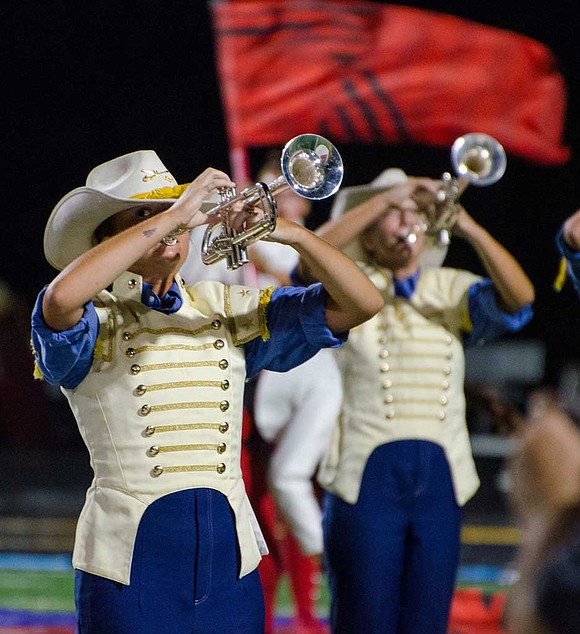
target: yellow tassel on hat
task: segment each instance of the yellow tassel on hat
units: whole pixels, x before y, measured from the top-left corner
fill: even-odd
[[[183,184],[172,187],[164,187],[131,196],[131,198],[136,199],[154,200],[179,198],[190,184],[188,183]]]
[[[560,292],[562,289],[565,283],[567,275],[567,261],[565,257],[560,258],[559,270],[556,279],[554,280],[553,287],[556,292]]]

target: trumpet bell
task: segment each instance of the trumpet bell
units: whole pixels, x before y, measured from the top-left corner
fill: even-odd
[[[471,184],[478,186],[484,186],[492,184],[500,180],[505,172],[507,163],[506,154],[502,145],[495,139],[487,134],[479,133],[471,133],[457,138],[451,147],[451,158],[455,172],[460,178],[465,178]]]
[[[340,186],[343,176],[343,164],[339,152],[332,143],[322,136],[315,134],[302,134],[288,141],[282,152],[280,165],[282,173],[289,187],[299,195],[312,200],[321,200],[334,194]]]

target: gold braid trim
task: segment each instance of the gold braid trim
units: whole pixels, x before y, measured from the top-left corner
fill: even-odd
[[[164,187],[131,196],[132,199],[158,200],[179,198],[188,187],[189,183],[184,183],[186,184],[177,185],[173,187]]]
[[[33,346],[32,338],[30,341],[30,348],[34,359],[33,374],[33,379],[44,380],[44,376],[40,367],[36,359],[37,354]]]
[[[39,365],[37,361],[35,359],[34,363],[33,378],[36,379],[40,380],[44,380],[44,376]]]
[[[260,294],[258,309],[258,320],[260,333],[263,341],[267,341],[270,337],[270,335],[267,323],[266,310],[271,300],[272,294],[275,288],[274,286],[269,286],[261,291]]]
[[[566,281],[567,275],[567,261],[565,257],[561,257],[559,265],[559,270],[556,278],[553,283],[553,287],[556,292],[561,292],[562,289]]]
[[[98,336],[95,343],[94,352],[94,356],[101,358],[104,358],[104,347],[103,342],[100,336]]]

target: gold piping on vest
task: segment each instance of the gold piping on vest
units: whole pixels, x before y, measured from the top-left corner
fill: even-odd
[[[163,467],[159,465],[153,468],[152,475],[156,477],[165,473],[189,472],[210,471],[216,471],[221,475],[226,469],[226,465],[222,463],[215,465],[195,465],[171,466]]]
[[[222,381],[181,381],[177,382],[171,382],[147,385],[146,392],[177,388],[200,387],[211,387],[223,389],[228,389],[223,387]]]
[[[213,361],[184,362],[173,362],[154,364],[145,364],[140,366],[140,371],[151,371],[163,369],[188,368],[195,367],[218,367],[222,369],[219,361]]]
[[[145,431],[145,435],[150,436],[156,433],[160,433],[182,431],[188,431],[212,429],[225,433],[229,430],[229,425],[226,421],[222,423],[200,423],[180,424],[170,425],[148,426]]]
[[[188,444],[169,446],[155,446],[155,452],[151,452],[150,455],[161,453],[188,451],[196,451],[211,450],[220,453],[224,453],[225,449],[225,444],[221,443],[216,443],[210,444],[207,443],[203,444]]]
[[[174,403],[159,405],[153,405],[149,406],[149,412],[178,410],[185,409],[212,409],[210,408],[220,409],[221,401],[210,401],[208,402],[192,402]]]
[[[159,346],[151,345],[134,348],[134,355],[140,354],[144,352],[169,351],[172,350],[200,351],[209,349],[214,347],[213,341],[205,344],[199,345],[178,344]]]
[[[410,351],[400,352],[397,350],[390,347],[388,348],[389,354],[389,358],[392,359],[396,357],[401,358],[413,358],[417,357],[424,358],[447,359],[449,358],[449,349],[439,352]]]
[[[146,327],[139,328],[130,334],[130,338],[132,339],[144,333],[156,335],[171,334],[182,334],[194,336],[200,334],[209,330],[213,330],[212,323],[209,323],[195,329],[190,329],[175,327],[170,327],[157,329]]]
[[[446,375],[447,373],[445,369],[437,368],[429,368],[418,366],[412,367],[410,366],[405,368],[403,367],[398,367],[394,370],[397,372],[415,372],[421,374],[441,374]],[[418,382],[413,385],[422,385]],[[401,385],[399,382],[397,385]]]

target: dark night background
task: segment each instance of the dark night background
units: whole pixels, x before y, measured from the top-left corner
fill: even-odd
[[[209,165],[229,171],[227,142],[214,61],[210,12],[206,0],[122,1],[20,0],[2,5],[3,42],[2,73],[4,201],[0,234],[1,276],[31,307],[37,291],[56,274],[44,260],[42,245],[44,225],[54,204],[68,191],[83,184],[90,169],[99,163],[137,149],[154,148],[179,182],[187,182]],[[476,3],[459,0],[397,3],[449,13],[518,32],[543,42],[554,52],[569,89],[564,143],[574,151],[570,163],[557,167],[540,167],[508,154],[508,168],[504,178],[492,187],[468,190],[462,198],[470,213],[516,255],[537,288],[536,318],[518,337],[544,341],[548,352],[546,381],[556,381],[561,364],[580,356],[578,326],[579,304],[569,284],[559,295],[551,287],[559,265],[553,238],[563,219],[580,205],[580,133],[579,110],[580,66],[577,37],[580,13],[577,0],[530,4],[508,0]],[[411,173],[437,176],[450,169],[449,148],[398,146],[340,146],[345,165],[344,186],[367,182],[388,166],[399,165]],[[455,240],[446,263],[481,271],[470,250]],[[313,227],[325,218],[331,203],[325,201],[317,204]],[[301,63],[290,56],[287,64]]]

